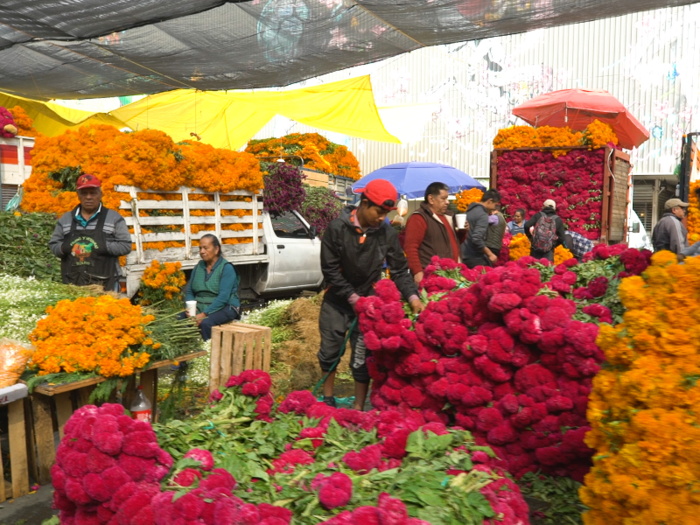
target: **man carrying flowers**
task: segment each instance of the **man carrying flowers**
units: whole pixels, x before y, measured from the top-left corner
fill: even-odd
[[[322,346],[317,354],[321,370],[329,375],[324,384],[324,401],[331,406],[335,405],[333,394],[335,370],[348,330],[352,328],[350,339],[352,353],[350,365],[355,383],[355,409],[363,410],[370,380],[366,362],[367,352],[356,319],[355,306],[360,297],[374,295],[374,284],[381,279],[383,264],[386,260],[392,279],[401,293],[408,301],[414,313],[422,311],[424,306],[418,295],[418,290],[408,270],[408,263],[399,242],[397,233],[385,220],[387,212],[396,209],[397,191],[391,183],[382,179],[374,179],[363,190],[359,207],[346,206],[339,217],[331,222],[323,237],[321,252],[321,266],[327,287],[320,313],[319,326]]]
[[[433,182],[426,188],[424,200],[417,211],[412,214],[407,223],[406,228],[404,246],[410,270],[417,285],[423,278],[424,270],[430,263],[432,257],[438,255],[441,259],[449,258],[459,263],[459,248],[453,214],[448,209],[449,186],[440,182]]]
[[[681,259],[683,258],[682,252],[688,247],[688,243],[687,239],[688,233],[686,228],[682,222],[689,204],[677,198],[673,198],[666,201],[664,214],[654,228],[652,235],[652,240],[655,251],[667,250],[673,252]]]
[[[525,233],[531,243],[531,256],[537,259],[546,259],[553,263],[554,260],[554,251],[557,246],[564,244],[566,231],[563,221],[556,213],[556,202],[552,199],[546,199],[543,204],[542,211],[537,213],[525,223]]]
[[[472,202],[467,209],[467,221],[469,225],[469,231],[466,239],[461,247],[461,253],[463,262],[470,268],[478,266],[493,266],[499,258],[489,249],[486,243],[489,225],[489,217],[501,200],[500,194],[495,190],[487,190],[483,195],[480,202]]]
[[[120,291],[119,279],[121,275],[119,257],[130,253],[132,245],[131,237],[125,221],[116,211],[109,210],[102,205],[101,180],[90,174],[82,174],[77,178],[76,189],[80,204],[74,209],[64,214],[59,220],[49,241],[49,247],[54,254],[61,259],[61,269],[63,283],[83,286],[95,284],[102,285],[105,291]]]

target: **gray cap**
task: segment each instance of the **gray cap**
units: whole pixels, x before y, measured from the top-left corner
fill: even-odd
[[[678,198],[673,198],[666,201],[664,208],[668,210],[669,209],[671,209],[675,207],[680,207],[685,208],[689,207],[689,203],[685,202]]]

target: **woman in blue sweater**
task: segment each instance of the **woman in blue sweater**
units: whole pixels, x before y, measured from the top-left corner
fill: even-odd
[[[201,260],[193,270],[186,288],[185,295],[185,301],[197,301],[197,313],[195,318],[204,341],[210,340],[212,327],[227,323],[240,317],[240,301],[238,295],[239,278],[232,264],[224,259],[221,253],[221,245],[218,238],[211,234],[201,236],[199,250]]]

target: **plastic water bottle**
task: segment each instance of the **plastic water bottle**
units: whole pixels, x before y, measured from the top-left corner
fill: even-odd
[[[131,405],[130,409],[133,419],[150,422],[152,417],[152,407],[151,403],[143,393],[143,387],[139,386],[135,397]]]

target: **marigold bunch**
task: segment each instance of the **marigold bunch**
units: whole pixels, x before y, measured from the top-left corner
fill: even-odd
[[[700,508],[700,456],[697,445],[700,441],[700,416],[697,409],[700,398],[700,312],[697,307],[700,290],[700,258],[689,258],[680,266],[671,252],[664,251],[652,255],[651,265],[642,275],[624,278],[618,291],[626,310],[623,324],[602,327],[597,341],[609,364],[594,380],[587,416],[592,428],[585,441],[597,451],[592,470],[586,477],[586,486],[581,489],[581,499],[592,509],[583,516],[586,525],[600,525],[613,523],[690,525],[696,523]]]
[[[519,259],[530,255],[531,245],[530,241],[525,234],[518,234],[511,238],[509,249],[509,257],[510,261],[516,261]]]
[[[361,177],[359,163],[353,154],[347,147],[333,143],[317,133],[308,133],[304,134],[294,133],[278,138],[273,138],[261,140],[251,140],[248,144],[245,151],[257,156],[270,156],[274,162],[279,156],[289,155],[294,157],[285,160],[291,164],[300,165],[299,161],[296,156],[303,158],[305,167],[311,169],[334,175],[346,177],[356,180]]]
[[[550,147],[572,147],[585,145],[592,149],[596,149],[604,147],[610,143],[617,145],[619,140],[612,129],[608,124],[595,120],[582,132],[575,132],[567,127],[560,128],[549,126],[543,126],[536,128],[529,126],[513,126],[508,128],[500,129],[493,141],[494,149],[508,149]],[[566,150],[557,150],[553,152],[555,158],[566,153]]]
[[[700,240],[700,202],[698,198],[698,192],[700,189],[700,181],[690,184],[689,204],[687,216],[688,240],[692,244]]]
[[[618,143],[618,139],[611,126],[595,119],[591,124],[589,124],[583,133],[582,139],[582,143],[586,145],[591,149],[595,149],[602,148],[610,144],[617,145]]]
[[[456,199],[455,201],[457,209],[461,212],[466,212],[469,205],[474,202],[480,202],[483,196],[484,192],[477,188],[473,188],[468,190],[464,190],[456,195]]]
[[[31,366],[39,369],[39,375],[62,372],[95,372],[106,377],[132,375],[135,369],[145,366],[149,360],[148,346],[158,345],[148,338],[147,325],[155,319],[152,315],[143,315],[140,306],[131,305],[129,299],[116,299],[108,294],[97,297],[79,298],[73,301],[63,300],[47,308],[47,317],[38,321],[37,326],[28,337],[36,347]]]
[[[570,259],[574,258],[573,253],[562,245],[560,245],[555,248],[554,253],[554,265],[558,265]]]
[[[181,269],[181,262],[172,263],[168,262],[160,264],[157,260],[153,260],[150,266],[146,268],[141,279],[139,291],[140,303],[143,305],[149,305],[158,303],[165,301],[168,306],[181,309],[182,305],[181,295],[182,289],[186,284],[186,278],[184,273]]]
[[[15,106],[14,108],[8,109],[14,118],[16,126],[18,130],[17,134],[18,136],[33,137],[43,136],[33,127],[33,119],[30,118],[21,106]]]

